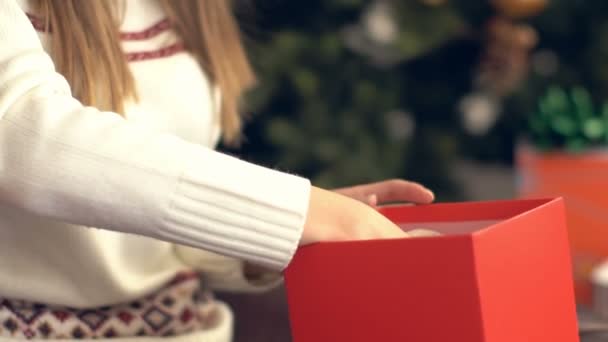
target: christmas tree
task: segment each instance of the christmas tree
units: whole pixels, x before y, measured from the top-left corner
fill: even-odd
[[[232,151],[252,161],[311,178],[316,185],[331,187],[395,177],[417,180],[433,188],[442,200],[462,199],[462,194],[449,169],[457,157],[510,162],[514,144],[526,121],[526,117],[535,110],[538,99],[555,80],[580,81],[597,86],[592,93],[599,96],[607,91],[608,69],[602,64],[603,36],[604,2],[528,0],[457,1],[443,0],[349,0],[261,1],[239,13],[249,44],[250,56],[259,75],[260,85],[247,97],[251,119],[245,130],[245,141],[240,150]],[[584,62],[589,70],[571,67]],[[255,8],[254,22],[249,14]]]

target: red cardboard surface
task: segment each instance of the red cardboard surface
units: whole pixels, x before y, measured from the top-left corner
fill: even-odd
[[[509,342],[576,342],[578,335],[563,200],[557,199],[443,204],[420,206],[397,206],[380,209],[384,214],[405,229],[426,228],[441,231],[445,236],[422,238],[324,243],[302,247],[296,254],[285,275],[292,333],[295,342],[318,341]]]
[[[580,153],[553,152],[549,153],[539,151],[524,145],[517,148],[516,156],[518,177],[518,194],[524,198],[539,197],[564,197],[566,204],[566,212],[577,302],[579,304],[588,305],[592,304],[593,296],[593,287],[591,281],[591,274],[594,268],[608,258],[608,235],[606,229],[608,222],[608,196],[606,191],[597,191],[608,187],[608,154],[605,149]]]

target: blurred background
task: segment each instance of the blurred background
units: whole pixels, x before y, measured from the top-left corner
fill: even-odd
[[[238,2],[238,13],[260,84],[247,98],[249,120],[245,132],[245,141],[239,149],[223,148],[248,160],[308,177],[317,185],[329,188],[396,177],[419,181],[435,191],[438,201],[453,201],[510,198],[520,195],[570,195],[580,210],[569,213],[569,226],[586,226],[585,238],[574,237],[575,260],[582,260],[582,278],[588,279],[592,271],[608,254],[608,241],[593,235],[608,223],[603,217],[607,199],[588,190],[578,195],[574,189],[600,189],[608,167],[599,154],[608,142],[608,73],[608,1],[574,0],[258,0]],[[289,341],[282,288],[261,297],[227,295],[237,309],[237,340]],[[580,303],[591,303],[588,283],[576,292]],[[272,329],[262,326],[270,319]]]
[[[608,3],[603,1],[563,0],[530,0],[475,1],[453,0],[310,0],[304,1],[258,0],[241,7],[243,28],[249,39],[250,53],[259,75],[260,85],[249,97],[250,120],[245,133],[246,141],[236,153],[247,159],[309,177],[318,185],[332,187],[392,177],[415,179],[434,189],[441,201],[467,199],[470,192],[456,173],[464,161],[476,164],[508,167],[512,165],[516,140],[526,133],[526,119],[537,109],[539,100],[550,86],[587,86],[599,101],[608,94]]]

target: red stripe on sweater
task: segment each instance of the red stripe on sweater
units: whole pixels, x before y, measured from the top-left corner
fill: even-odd
[[[171,26],[170,20],[166,18],[145,29],[140,31],[126,32],[119,32],[121,40],[129,41],[144,40],[149,39],[158,35],[165,31],[169,30]],[[38,31],[43,32],[47,32],[45,22],[42,18],[36,16],[29,13],[25,13],[30,20],[34,28]],[[50,26],[48,32],[51,32]]]
[[[132,52],[126,53],[125,55],[128,62],[133,62],[166,57],[171,56],[177,53],[185,50],[183,43],[177,42],[159,49],[150,51]],[[168,19],[165,19],[144,30],[137,32],[124,32],[120,33],[121,40],[129,41],[138,40],[144,40],[153,37],[170,28],[170,23]],[[25,13],[30,20],[34,29],[40,32],[52,32],[51,27],[46,27],[44,20],[31,14]]]
[[[177,53],[185,50],[183,43],[179,42],[175,43],[157,50],[140,52],[136,52],[126,53],[126,57],[128,62],[133,62],[166,57],[171,56]]]

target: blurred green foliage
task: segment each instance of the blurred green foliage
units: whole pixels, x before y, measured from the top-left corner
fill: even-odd
[[[393,1],[397,5],[391,13],[397,22],[398,36],[389,42],[378,42],[365,37],[364,24],[372,1],[356,0],[259,0],[253,2],[254,15],[250,17],[248,9],[240,13],[252,60],[259,75],[260,85],[248,97],[251,119],[245,131],[246,140],[240,150],[232,151],[252,161],[309,177],[317,185],[331,187],[395,177],[409,178],[426,184],[436,190],[441,200],[462,199],[462,193],[450,170],[457,157],[511,163],[514,142],[526,126],[527,116],[535,111],[539,98],[551,84],[584,84],[590,88],[591,97],[605,99],[608,92],[608,1],[552,0],[550,8],[530,22],[537,28],[540,39],[539,49],[557,55],[558,66],[556,72],[540,74],[533,71],[527,81],[510,97],[503,102],[502,115],[495,126],[484,136],[471,137],[462,129],[458,102],[473,90],[473,80],[484,42],[484,25],[494,13],[488,1],[448,1],[440,5],[427,5],[419,0]]]
[[[537,111],[528,117],[529,133],[531,142],[540,149],[545,150],[565,149],[570,152],[581,152],[587,149],[604,145],[608,142],[608,102],[599,109],[596,108],[587,89],[580,87],[574,87],[568,92],[557,86],[552,86],[539,101]]]

